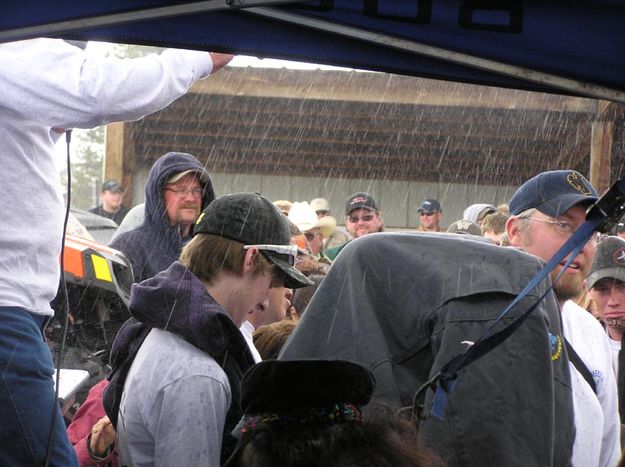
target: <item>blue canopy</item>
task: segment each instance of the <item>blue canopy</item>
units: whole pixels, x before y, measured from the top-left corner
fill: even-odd
[[[112,0],[97,2],[57,0],[53,7],[44,0],[22,0],[18,2],[4,2],[0,7],[0,41],[46,36],[189,48],[312,62],[464,82],[596,97],[625,102],[625,2],[613,0],[552,0],[545,2],[522,0],[323,0],[297,3],[280,0],[212,0],[204,1]]]

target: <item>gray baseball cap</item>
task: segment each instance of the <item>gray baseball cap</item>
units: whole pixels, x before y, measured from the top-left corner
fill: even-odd
[[[613,278],[625,282],[625,240],[619,237],[611,236],[606,238],[599,244],[591,266],[590,272],[587,278],[587,285],[590,290],[599,280],[606,278]]]

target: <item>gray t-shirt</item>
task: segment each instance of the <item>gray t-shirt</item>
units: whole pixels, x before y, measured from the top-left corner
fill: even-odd
[[[175,334],[158,329],[153,329],[142,344],[130,369],[120,405],[118,425],[118,439],[121,464],[131,466],[187,466],[200,465],[210,467],[219,467],[222,438],[226,415],[231,402],[231,390],[226,374],[213,358]]]

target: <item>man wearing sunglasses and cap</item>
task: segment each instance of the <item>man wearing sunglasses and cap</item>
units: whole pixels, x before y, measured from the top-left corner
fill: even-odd
[[[358,192],[351,195],[346,202],[346,226],[347,230],[353,239],[361,237],[373,233],[384,231],[384,223],[380,211],[374,198],[369,193],[363,192]],[[341,245],[327,250],[326,254],[329,259],[334,260],[339,253],[349,242],[349,241]]]
[[[440,226],[440,222],[442,215],[442,211],[440,203],[435,199],[425,199],[418,208],[417,212],[419,216],[419,225],[416,231],[425,232],[440,232],[445,230]]]
[[[218,467],[233,449],[234,439],[230,434],[240,417],[239,387],[242,374],[255,363],[239,328],[250,312],[261,313],[268,307],[268,293],[271,287],[300,288],[312,283],[294,267],[298,248],[290,244],[290,228],[287,220],[270,201],[255,193],[238,193],[217,198],[202,212],[194,228],[194,237],[183,249],[180,260],[152,278],[133,286],[129,308],[133,318],[120,330],[112,350],[113,369],[105,396],[107,413],[117,427],[121,465],[201,465]]]

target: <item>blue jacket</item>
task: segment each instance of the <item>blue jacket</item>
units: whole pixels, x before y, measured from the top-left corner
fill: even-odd
[[[203,173],[208,180],[206,184],[202,202],[202,211],[215,197],[211,180],[204,168],[197,158],[189,154],[184,153],[170,152],[159,158],[154,164],[149,174],[145,190],[145,215],[144,222],[138,227],[121,235],[112,242],[110,246],[121,251],[130,261],[134,276],[134,282],[140,282],[167,268],[179,258],[184,241],[180,233],[180,226],[173,226],[169,224],[163,199],[163,189],[168,178],[177,173],[188,170],[196,170]]]

